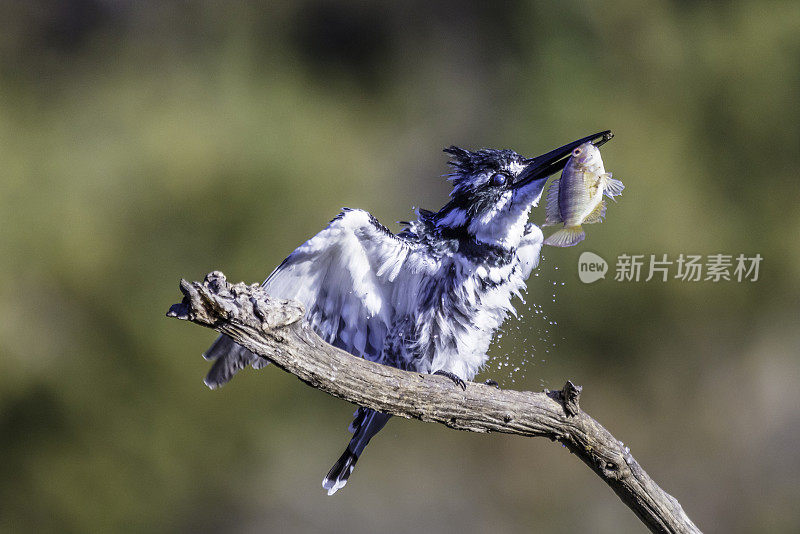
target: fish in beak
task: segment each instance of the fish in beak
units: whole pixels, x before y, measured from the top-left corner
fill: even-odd
[[[548,177],[562,170],[565,166],[573,150],[584,143],[591,142],[596,148],[601,146],[614,137],[612,131],[606,130],[577,140],[542,155],[530,159],[526,167],[520,172],[512,186],[515,189],[521,189],[533,184],[535,184],[537,198],[543,189]]]

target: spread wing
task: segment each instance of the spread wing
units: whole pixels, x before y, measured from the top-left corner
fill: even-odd
[[[393,234],[368,213],[362,210],[344,209],[327,227],[295,250],[266,280],[263,285],[272,296],[300,301],[306,308],[306,319],[315,331],[326,341],[355,355],[375,361],[380,358],[387,333],[395,314],[392,295],[393,284],[401,274],[403,266],[416,245]],[[265,361],[225,336],[221,336],[203,356],[216,361],[205,381],[212,388],[225,384],[239,369],[249,364],[262,367]]]

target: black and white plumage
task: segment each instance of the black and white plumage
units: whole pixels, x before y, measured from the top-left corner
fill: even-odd
[[[560,170],[573,147],[588,140],[600,145],[611,137],[608,131],[569,144],[537,158],[527,159],[509,150],[482,150],[474,152],[450,146],[453,191],[447,204],[437,212],[418,210],[416,219],[395,235],[366,211],[346,208],[323,230],[295,250],[262,284],[272,296],[303,302],[308,323],[326,341],[357,356],[399,368],[424,373],[443,372],[469,382],[487,360],[487,352],[494,332],[514,309],[510,300],[519,294],[532,270],[537,266],[543,237],[539,227],[527,222],[531,208],[537,204],[548,176]],[[391,416],[360,407],[349,430],[354,434],[346,450],[322,482],[330,495],[345,485],[362,450]],[[205,381],[210,388],[220,387],[247,364],[259,369],[269,362],[222,335],[203,356],[215,362]]]

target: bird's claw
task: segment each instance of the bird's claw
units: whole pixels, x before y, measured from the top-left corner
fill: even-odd
[[[496,380],[492,379],[487,379],[484,383],[485,385],[492,386],[498,389],[501,389],[499,384]]]
[[[456,385],[462,388],[462,390],[466,390],[466,382],[462,379],[453,373],[447,371],[441,370],[436,371],[432,374],[437,375],[444,376],[448,378],[453,381]]]

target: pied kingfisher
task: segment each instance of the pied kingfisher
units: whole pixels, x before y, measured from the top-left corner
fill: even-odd
[[[292,252],[262,284],[272,296],[300,301],[305,307],[305,319],[324,340],[356,356],[410,371],[445,375],[464,388],[485,363],[492,335],[513,309],[510,299],[525,287],[525,281],[538,263],[543,240],[541,229],[528,221],[530,210],[537,205],[548,177],[563,168],[572,150],[587,141],[599,146],[613,136],[609,130],[579,140],[529,160],[510,150],[481,150],[473,152],[452,146],[446,149],[453,172],[447,176],[454,183],[449,202],[437,212],[418,209],[416,219],[395,235],[367,211],[344,208],[326,228]],[[360,455],[372,437],[384,427],[390,415],[359,407],[349,428],[353,435],[346,449],[321,484],[330,496],[345,485]],[[229,381],[237,371],[250,364],[258,370],[269,362],[233,342],[230,337],[220,336],[203,356],[215,362],[204,382],[213,389]]]

